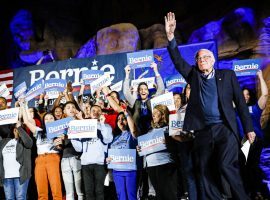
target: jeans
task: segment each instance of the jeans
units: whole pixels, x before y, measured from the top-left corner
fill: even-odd
[[[74,183],[75,185],[76,192],[78,196],[78,200],[82,200],[83,198],[83,194],[81,185],[82,181],[81,172],[81,161],[74,156],[75,157],[62,158],[61,163],[61,165],[62,175],[65,187],[66,193],[66,200],[74,200]]]
[[[3,183],[6,200],[15,200],[13,199],[20,200],[26,200],[27,189],[28,187],[29,179],[28,179],[22,184],[20,184],[20,178],[6,178],[8,179],[3,179]]]
[[[82,165],[82,170],[84,187],[85,191],[86,200],[104,200],[104,183],[106,175],[105,165],[92,164],[88,164],[90,165]]]

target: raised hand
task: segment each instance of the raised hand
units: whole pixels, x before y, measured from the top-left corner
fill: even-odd
[[[125,69],[126,77],[127,78],[128,78],[131,70],[131,68],[128,64],[124,69]]]
[[[257,75],[259,78],[263,78],[263,75],[261,70],[258,70]]]
[[[158,72],[157,64],[154,62],[153,61],[150,65],[150,66],[153,70],[155,73],[159,73]]]
[[[175,14],[171,12],[170,12],[166,14],[168,15],[166,16],[165,17],[165,29],[168,40],[171,41],[174,37],[174,32],[176,28],[176,25]]]

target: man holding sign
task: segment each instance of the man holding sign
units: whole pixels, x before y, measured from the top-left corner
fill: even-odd
[[[98,119],[97,132],[97,138],[92,138],[72,139],[71,141],[73,146],[77,152],[82,152],[81,159],[82,171],[82,175],[84,178],[83,185],[84,183],[85,195],[86,199],[104,199],[104,182],[106,174],[104,163],[105,163],[105,153],[107,153],[108,144],[112,141],[113,137],[112,134],[112,130],[109,125],[104,123],[106,118],[102,115],[102,111],[100,107],[96,105],[91,107],[90,114],[91,119]]]
[[[196,54],[196,66],[192,66],[183,59],[179,51],[174,37],[174,33],[176,26],[175,14],[170,12],[165,17],[165,26],[167,37],[169,41],[168,51],[175,66],[178,71],[187,81],[191,87],[191,92],[188,106],[187,107],[183,130],[195,130],[195,137],[194,146],[197,160],[199,164],[198,169],[200,181],[202,185],[199,197],[207,199],[223,199],[223,193],[218,185],[221,185],[220,180],[220,176],[224,177],[230,186],[233,198],[239,199],[249,199],[245,192],[238,167],[237,168],[239,145],[240,142],[237,130],[236,118],[232,102],[234,102],[243,122],[245,132],[251,144],[253,143],[256,135],[253,131],[252,122],[238,82],[234,72],[230,70],[220,70],[214,69],[215,58],[212,52],[206,49],[199,50]],[[211,162],[215,154],[215,162]]]
[[[130,76],[131,69],[129,65],[128,64],[125,68],[126,77],[125,78],[123,86],[123,92],[125,97],[129,104],[130,108],[134,109],[133,110],[133,119],[136,125],[139,129],[140,134],[143,134],[148,132],[150,125],[151,117],[151,113],[152,115],[151,109],[149,93],[148,85],[144,82],[142,82],[138,85],[137,90],[138,97],[131,93],[130,86],[130,80],[129,76]],[[158,71],[157,64],[153,62],[152,62],[150,66],[154,71],[157,80],[157,87],[156,96],[157,96],[163,93],[165,88],[162,78],[159,73]],[[134,90],[133,93],[135,92],[136,95],[136,93]]]

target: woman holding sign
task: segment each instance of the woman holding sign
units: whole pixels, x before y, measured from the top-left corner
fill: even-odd
[[[15,125],[11,126],[10,135],[9,133],[8,137],[0,141],[0,177],[3,182],[4,190],[6,199],[17,199],[26,200],[26,197],[29,180],[31,176],[31,149],[33,142],[29,135],[25,131],[21,126],[20,121]]]
[[[177,171],[174,162],[173,154],[174,150],[174,142],[168,133],[169,115],[169,111],[166,105],[156,105],[153,110],[152,115],[152,120],[151,124],[152,130],[145,135],[138,137],[138,141],[139,145],[137,148],[139,155],[146,155],[146,167],[151,181],[153,185],[156,192],[156,196],[158,200],[177,200]]]
[[[260,168],[259,168],[261,152],[262,152],[264,143],[264,135],[262,130],[260,121],[261,119],[262,113],[266,106],[268,98],[268,89],[261,70],[260,69],[257,73],[260,85],[260,92],[261,94],[257,101],[255,96],[250,89],[244,88],[242,91],[251,116],[254,129],[257,137],[253,144],[250,148],[247,160],[244,156],[240,157],[241,159],[241,167],[243,172],[244,185],[247,191],[253,199],[255,197],[257,192],[262,192],[262,175]],[[244,135],[243,127],[238,116],[237,119],[240,136],[243,137]]]
[[[25,124],[31,131],[36,138],[37,152],[38,156],[35,161],[35,180],[37,185],[38,195],[38,199],[48,199],[49,184],[51,189],[53,198],[55,200],[62,200],[61,178],[60,175],[60,157],[58,149],[60,144],[61,144],[61,140],[59,139],[52,140],[47,138],[46,130],[45,125],[48,123],[55,121],[54,116],[50,113],[45,113],[42,119],[42,129],[41,129],[29,122],[28,118],[25,111],[23,113],[23,119]],[[25,108],[22,106],[23,110]]]
[[[136,164],[136,154],[137,138],[136,140],[137,135],[137,131],[136,127],[132,118],[127,111],[123,111],[125,112],[121,112],[117,115],[116,122],[116,126],[114,130],[114,137],[113,141],[110,146],[109,152],[109,156],[106,160],[109,165],[108,168],[110,168],[110,163],[116,167],[111,167],[113,170],[113,178],[115,183],[117,194],[119,200],[136,200],[137,196],[136,191],[137,187],[136,185],[137,173],[135,168],[131,169],[132,167],[126,165],[127,169],[122,163],[126,163],[128,164],[133,160],[135,160],[135,166]],[[123,149],[134,150],[134,155],[131,160],[128,154],[122,155],[121,152]],[[118,155],[124,159],[120,160],[115,156],[111,156],[111,150],[116,150],[120,150],[116,152],[121,154]]]

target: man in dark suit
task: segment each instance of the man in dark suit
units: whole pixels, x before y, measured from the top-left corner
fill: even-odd
[[[252,121],[237,79],[235,73],[230,70],[222,70],[214,69],[215,58],[212,52],[206,49],[199,50],[196,54],[196,66],[191,66],[182,58],[177,46],[174,36],[174,32],[176,27],[176,22],[174,13],[169,12],[165,18],[165,26],[167,37],[169,41],[168,51],[176,68],[191,86],[191,92],[188,106],[186,112],[183,130],[195,130],[195,136],[194,147],[198,169],[199,179],[199,195],[201,199],[223,199],[224,189],[221,178],[224,178],[229,185],[233,198],[241,200],[249,199],[244,190],[238,167],[238,155],[240,140],[238,136],[236,118],[233,103],[241,116],[240,117],[243,123],[246,135],[250,143],[253,143],[256,135],[253,131]]]

